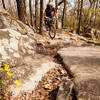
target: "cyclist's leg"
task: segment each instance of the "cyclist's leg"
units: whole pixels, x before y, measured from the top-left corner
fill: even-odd
[[[46,31],[48,31],[48,21],[45,17],[45,23]]]
[[[54,15],[51,20],[51,24],[55,29],[55,20],[56,22]]]

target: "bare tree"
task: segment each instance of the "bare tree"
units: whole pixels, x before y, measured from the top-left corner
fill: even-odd
[[[97,12],[96,12],[98,5],[98,1],[100,0],[96,0],[95,9],[95,14],[94,25],[95,27],[95,24],[97,16]]]
[[[59,7],[63,2],[64,4],[64,0],[63,0],[59,2],[58,5]]]
[[[97,0],[89,0],[91,6],[92,4],[93,6],[93,3]]]
[[[49,0],[49,2],[52,2],[54,0]]]
[[[62,28],[66,27],[65,26],[66,16],[66,2],[67,4],[66,0],[64,0],[64,6],[62,19]]]
[[[37,30],[38,24],[38,15],[39,17],[38,12],[38,0],[35,0],[35,18],[36,16],[35,21],[35,26]]]
[[[98,1],[100,0],[89,0],[90,6],[91,9],[95,11],[91,13],[90,22],[90,25],[94,25],[95,27],[96,15],[97,15],[96,11],[98,6]],[[93,18],[94,16],[94,24],[91,23],[93,21],[92,17]]]
[[[11,0],[8,0],[9,9],[9,13],[13,16],[14,16],[13,11],[14,8],[12,6]]]
[[[25,0],[16,0],[17,4],[18,15],[19,19],[20,20],[25,23],[26,23],[26,9]]]
[[[83,0],[81,0],[80,5],[80,10],[79,15],[78,26],[77,33],[80,34],[80,27],[81,23],[82,15],[83,4]]]
[[[32,0],[29,0],[29,4],[30,14],[30,23],[32,27],[34,22],[33,21],[33,20],[32,7]]]
[[[4,0],[2,0],[3,8],[6,9]]]
[[[55,0],[55,5],[56,13],[57,15],[58,4],[58,0]],[[56,28],[58,28],[58,23],[56,19]]]
[[[42,34],[43,30],[43,12],[44,0],[40,0],[40,34]]]
[[[79,19],[79,14],[80,10],[79,12],[80,6],[80,0],[78,0],[77,3],[78,4],[77,11],[77,19]]]
[[[91,9],[92,8],[94,7],[95,3],[96,0],[89,0],[90,6],[88,9],[87,13],[85,17],[86,17],[85,20],[85,22],[88,22],[88,16]]]

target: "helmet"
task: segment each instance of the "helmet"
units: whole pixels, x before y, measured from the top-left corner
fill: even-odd
[[[53,2],[49,2],[51,3],[47,4],[55,8],[55,3]]]

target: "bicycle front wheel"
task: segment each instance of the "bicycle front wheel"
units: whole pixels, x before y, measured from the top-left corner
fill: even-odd
[[[52,24],[49,31],[49,35],[51,39],[54,39],[56,35],[56,29]]]

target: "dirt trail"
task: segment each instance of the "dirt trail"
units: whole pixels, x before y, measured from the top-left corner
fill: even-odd
[[[59,86],[62,82],[63,78],[66,77],[71,80],[72,77],[73,79],[73,77],[69,71],[70,70],[67,70],[61,58],[57,53],[57,51],[61,48],[66,47],[70,45],[68,41],[68,44],[63,38],[62,40],[63,34],[59,34],[63,32],[61,31],[60,31],[58,35],[57,33],[57,36],[62,36],[59,38],[55,38],[54,40],[48,39],[48,41],[47,41],[44,39],[49,37],[45,37],[45,38],[41,36],[36,35],[38,36],[36,37],[40,40],[42,40],[42,42],[38,42],[37,45],[37,53],[40,53],[41,54],[50,56],[52,60],[58,64],[59,64],[59,67],[55,69],[49,71],[42,79],[39,84],[36,88],[34,92],[33,93],[34,97],[33,98],[37,100],[39,99],[36,98],[42,98],[40,99],[39,100],[56,100],[56,97],[58,92]],[[72,92],[70,96],[71,100],[76,100],[75,92],[73,89]],[[69,42],[70,40],[69,34],[64,33],[65,36],[69,38]],[[71,42],[75,41],[76,40],[71,40]],[[54,41],[55,41],[55,43],[51,43]],[[61,43],[62,45],[58,45]],[[58,43],[56,42],[59,41]],[[61,42],[60,41],[61,39]],[[48,88],[45,88],[46,87]]]
[[[37,44],[37,51],[38,53],[50,56],[53,61],[60,65],[59,68],[56,69],[52,71],[44,77],[43,76],[43,81],[41,81],[36,90],[39,91],[37,90],[41,91],[40,94],[37,94],[41,97],[42,96],[45,98],[40,100],[56,100],[56,96],[58,92],[59,86],[62,82],[64,77],[67,77],[68,79],[69,80],[74,84],[73,80],[74,76],[73,74],[64,63],[62,58],[57,52],[58,50],[62,48],[66,48],[71,46],[76,47],[83,47],[93,45],[97,45],[99,44],[92,41],[89,41],[85,38],[76,34],[64,31],[65,30],[57,30],[56,38],[53,40],[50,39],[48,35],[48,34],[43,35],[45,36],[36,35],[37,40],[39,40]],[[77,100],[76,91],[74,88],[75,87],[71,88],[70,87],[69,85],[68,88],[70,89],[70,93],[68,94],[70,99],[71,100]],[[48,80],[50,80],[52,81],[50,86],[55,88],[53,88],[49,90],[48,89],[44,91],[42,87],[40,87],[45,85],[43,85],[46,81],[48,84]],[[62,73],[63,71],[67,74]],[[54,80],[57,79],[59,80]],[[51,76],[49,77],[47,76]],[[46,78],[48,77],[48,79]],[[44,94],[46,95],[43,95]]]

